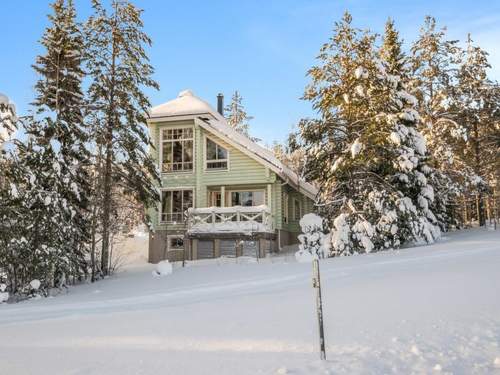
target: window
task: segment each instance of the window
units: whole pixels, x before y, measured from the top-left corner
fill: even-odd
[[[184,240],[183,236],[177,235],[173,235],[171,236],[167,236],[168,242],[168,251],[183,250],[184,250]]]
[[[189,171],[193,170],[193,128],[175,128],[173,129],[166,129],[162,130],[161,151],[162,154],[161,159],[162,161],[161,172]]]
[[[284,194],[283,203],[283,219],[284,223],[288,223],[289,213],[289,198],[287,193]]]
[[[264,204],[264,191],[234,191],[230,192],[231,196],[231,206],[258,206]]]
[[[167,191],[162,191],[161,202],[161,222],[178,223],[182,223],[184,220],[184,213],[188,208],[193,207],[193,190],[169,190]]]
[[[220,207],[222,206],[222,197],[221,192],[212,191],[214,192],[210,192],[210,204],[211,206]]]
[[[206,169],[212,169],[210,170],[219,169],[227,169],[228,163],[228,151],[224,148],[211,140],[207,138],[206,141]]]
[[[299,221],[301,218],[301,205],[299,200],[298,199],[294,199],[294,207],[293,205],[294,211],[294,220]]]

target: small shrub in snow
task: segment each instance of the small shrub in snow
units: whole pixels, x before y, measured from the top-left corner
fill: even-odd
[[[156,269],[152,272],[153,276],[164,276],[172,274],[173,270],[172,264],[167,260],[163,260],[165,261],[161,261],[156,265]]]
[[[300,242],[299,246],[299,250],[295,255],[298,262],[307,262],[319,257],[324,257],[324,243],[325,235],[323,232],[323,219],[315,214],[311,213],[303,216],[299,223],[303,234],[299,235],[298,238]]]

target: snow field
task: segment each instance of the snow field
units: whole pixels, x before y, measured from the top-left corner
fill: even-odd
[[[447,238],[433,245],[350,257],[322,260],[320,264],[324,307],[327,361],[319,361],[314,295],[311,285],[311,264],[294,262],[293,257],[258,263],[214,263],[183,268],[176,266],[172,275],[160,278],[150,276],[155,265],[134,266],[109,279],[94,284],[72,288],[68,294],[54,298],[0,306],[0,374],[19,374],[283,374],[499,374],[500,350],[500,272],[500,231],[471,230],[449,234]]]

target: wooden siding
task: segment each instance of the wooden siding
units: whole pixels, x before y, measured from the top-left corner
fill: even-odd
[[[208,191],[223,186],[228,190],[238,188],[262,188],[266,193],[266,204],[267,202],[267,185],[271,184],[271,211],[274,216],[276,228],[289,230],[295,232],[299,231],[298,222],[283,223],[283,204],[282,197],[285,190],[289,192],[291,197],[298,197],[302,201],[303,213],[310,212],[311,204],[305,203],[311,199],[295,191],[273,172],[263,165],[221,139],[198,126],[193,120],[176,121],[155,123],[150,124],[150,132],[154,147],[151,151],[155,160],[159,164],[161,147],[160,140],[160,130],[167,127],[192,126],[194,130],[194,164],[192,172],[161,173],[161,189],[193,188],[194,194],[195,207],[208,207]],[[227,170],[205,170],[205,148],[206,136],[228,150],[229,161]],[[152,209],[148,211],[155,227],[159,229],[179,230],[183,229],[183,224],[159,224],[158,205],[158,209]],[[292,204],[288,208],[292,211]],[[292,219],[291,212],[288,218]]]

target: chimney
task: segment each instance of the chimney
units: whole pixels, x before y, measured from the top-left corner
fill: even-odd
[[[217,109],[218,113],[222,116],[224,116],[224,97],[222,93],[219,93],[217,96]]]

